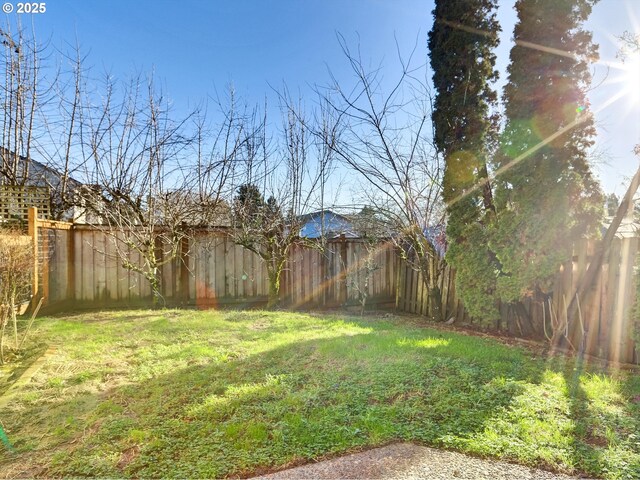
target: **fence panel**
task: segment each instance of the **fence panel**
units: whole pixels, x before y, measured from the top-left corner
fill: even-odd
[[[143,275],[124,266],[126,262],[138,265],[144,263],[141,254],[127,245],[122,235],[114,235],[97,228],[48,223],[39,225],[40,244],[50,251],[40,263],[42,280],[48,305],[65,302],[101,306],[109,304],[135,304],[151,299],[150,285]],[[296,245],[292,248],[281,279],[283,295],[296,307],[355,305],[366,297],[368,303],[375,302],[392,303],[396,293],[396,285],[389,278],[395,278],[396,256],[392,245],[385,244],[372,247],[357,239],[337,239],[328,242],[324,250]],[[182,245],[182,253],[175,259],[161,265],[161,293],[169,303],[183,303],[201,306],[213,306],[223,303],[264,302],[270,290],[265,263],[256,254],[236,244],[223,232],[200,231]]]

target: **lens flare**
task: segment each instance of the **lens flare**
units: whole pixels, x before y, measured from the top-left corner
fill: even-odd
[[[623,65],[623,74],[624,88],[628,93],[629,101],[635,104],[640,103],[640,54],[634,54],[634,55],[626,59]]]

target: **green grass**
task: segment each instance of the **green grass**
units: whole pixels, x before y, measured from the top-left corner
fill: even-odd
[[[399,318],[323,316],[276,312],[135,311],[91,314],[39,321],[37,338],[60,347],[29,384],[21,389],[0,418],[17,452],[0,452],[0,470],[8,476],[197,477],[241,476],[399,440],[410,441],[562,471],[614,478],[640,478],[640,380],[637,373],[597,371],[565,358],[537,358],[529,351],[487,339],[426,328]]]

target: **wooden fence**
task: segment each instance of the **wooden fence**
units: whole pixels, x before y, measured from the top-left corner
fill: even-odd
[[[640,245],[640,237],[615,238],[611,248],[599,272],[593,290],[583,298],[579,298],[580,314],[577,320],[567,325],[567,334],[563,341],[567,346],[587,354],[623,363],[640,363],[634,338],[632,315],[636,297],[635,274],[635,264]],[[500,315],[496,320],[494,328],[507,331],[518,337],[531,337],[544,338],[551,335],[551,321],[566,322],[566,311],[577,289],[577,283],[588,267],[594,252],[595,242],[584,240],[575,245],[573,257],[562,266],[556,278],[553,293],[546,299],[526,299],[521,304],[528,321],[523,320],[522,315],[517,314],[512,305],[500,305]],[[399,294],[398,309],[424,315],[429,311],[430,298],[420,275],[403,264],[400,268]],[[455,289],[455,272],[447,265],[440,278],[439,286],[442,293],[443,310],[446,320],[455,317],[455,324],[474,322],[465,309]]]
[[[362,240],[341,238],[329,241],[323,250],[298,246],[292,248],[282,279],[281,296],[293,307],[328,307],[358,304],[365,296],[369,305],[394,307],[401,311],[427,315],[430,299],[420,275],[399,259],[392,245],[384,243],[373,248]],[[148,305],[151,294],[149,283],[139,274],[123,267],[115,248],[113,236],[91,227],[39,220],[32,216],[38,227],[30,226],[30,234],[38,239],[39,260],[35,266],[39,271],[35,282],[50,307],[81,306]],[[161,276],[162,294],[169,305],[191,305],[208,307],[224,304],[248,305],[267,302],[268,284],[264,262],[253,253],[236,244],[224,233],[201,230],[185,243],[183,254],[162,267]],[[580,298],[580,320],[569,325],[565,341],[576,349],[595,356],[628,363],[640,363],[633,338],[632,310],[635,303],[635,261],[640,245],[640,238],[616,238],[601,268],[594,289],[584,298]],[[563,265],[557,276],[553,293],[548,299],[529,299],[521,303],[528,321],[510,305],[502,305],[494,327],[521,337],[544,337],[550,334],[550,320],[562,321],[576,289],[576,283],[588,266],[593,255],[594,243],[583,241],[576,245],[572,259]],[[456,318],[456,324],[473,323],[456,292],[454,271],[446,265],[439,280],[444,319]],[[127,256],[132,263],[140,263],[138,252],[130,250]]]
[[[47,307],[63,307],[70,303],[76,306],[102,306],[148,304],[151,297],[150,284],[139,274],[123,267],[123,261],[116,252],[115,237],[95,228],[58,222],[39,222],[36,230],[39,247],[40,291],[45,298]],[[327,242],[324,249],[293,246],[281,280],[281,295],[288,304],[297,307],[319,306],[325,307],[359,304],[365,295],[369,304],[391,304],[395,297],[394,277],[398,262],[392,246],[383,244],[372,248],[363,240],[342,238]],[[162,294],[168,305],[191,305],[210,307],[222,304],[242,304],[265,303],[269,289],[265,263],[255,254],[236,244],[225,233],[202,230],[183,242],[183,254],[163,265],[160,274]],[[126,259],[138,265],[141,260],[138,251],[128,249]]]

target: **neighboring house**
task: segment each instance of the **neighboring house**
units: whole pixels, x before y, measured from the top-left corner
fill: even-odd
[[[301,226],[299,236],[312,239],[324,237],[330,239],[337,238],[343,235],[347,238],[358,238],[359,236],[355,229],[352,221],[347,217],[328,210],[324,210],[303,215],[297,218],[300,222]]]
[[[24,168],[28,163],[28,170],[24,186],[8,186],[4,187],[5,194],[1,200],[3,213],[8,212],[15,207],[8,204],[21,205],[16,211],[18,215],[22,216],[22,206],[37,206],[46,218],[58,214],[63,204],[60,192],[63,184],[63,175],[58,171],[38,161],[31,159],[27,162],[27,158],[20,156],[17,175],[20,179]],[[79,200],[76,205],[67,208],[60,216],[61,220],[73,221],[77,223],[86,223],[87,217],[85,210]],[[67,190],[71,198],[76,194],[84,184],[71,177],[67,177]],[[48,192],[49,201],[47,205],[43,204],[43,197],[47,196],[41,192]],[[0,177],[0,184],[6,184],[6,178]],[[5,150],[0,150],[0,158]],[[11,195],[15,198],[10,200]]]
[[[324,210],[303,215],[298,218],[302,224],[299,236],[312,239],[320,238],[324,234],[326,238],[331,239],[338,238],[343,235],[347,238],[358,238],[365,237],[371,234],[371,230],[376,230],[375,234],[379,239],[393,237],[394,233],[387,228],[383,222],[366,212],[348,216],[338,214],[329,210]],[[444,256],[447,248],[446,240],[445,225],[441,224],[425,228],[424,235],[440,256]]]
[[[185,193],[179,190],[165,193],[165,201],[172,205],[171,209],[174,214],[178,215],[181,221],[192,227],[204,227],[227,228],[232,226],[232,214],[231,207],[228,202],[223,199],[214,197],[210,199],[198,197],[196,194]]]
[[[447,249],[446,234],[446,228],[444,224],[440,224],[425,228],[424,233],[425,236],[436,251],[440,257],[444,257]]]
[[[640,222],[638,219],[628,215],[622,219],[622,221],[616,232],[616,237],[621,238],[631,238],[640,236]],[[606,235],[607,230],[611,224],[613,217],[611,217],[606,219],[602,227],[601,232],[602,236]]]

